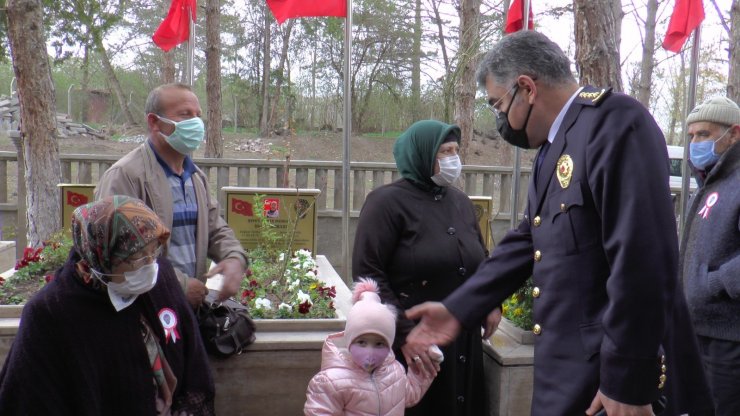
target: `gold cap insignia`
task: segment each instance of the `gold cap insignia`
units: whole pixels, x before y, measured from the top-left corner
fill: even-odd
[[[573,169],[573,163],[571,157],[566,154],[561,156],[558,160],[557,164],[556,173],[558,180],[562,188],[566,188],[569,186],[572,175]]]

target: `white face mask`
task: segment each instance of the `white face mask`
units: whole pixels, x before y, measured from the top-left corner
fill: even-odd
[[[439,173],[435,174],[431,177],[432,181],[439,186],[450,186],[457,180],[461,173],[462,167],[460,159],[458,155],[451,156],[437,159],[439,166]]]
[[[105,283],[101,277],[105,274],[92,270],[93,274],[102,282],[107,285],[108,294],[112,304],[117,312],[131,305],[139,295],[148,292],[156,285],[158,272],[158,264],[154,262],[141,267],[134,271],[124,272],[124,282],[119,283],[111,282]]]

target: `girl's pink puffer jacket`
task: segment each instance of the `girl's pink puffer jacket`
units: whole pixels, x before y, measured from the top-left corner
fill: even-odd
[[[342,332],[328,336],[323,346],[321,371],[312,378],[307,389],[307,399],[304,409],[305,416],[403,416],[405,408],[417,404],[432,383],[434,377],[426,376],[409,371],[407,375],[403,367],[391,352],[380,367],[376,368],[371,375],[354,363],[346,350],[342,351],[336,344],[342,345],[344,341]]]

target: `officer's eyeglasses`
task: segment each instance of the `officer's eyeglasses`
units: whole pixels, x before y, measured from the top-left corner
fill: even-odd
[[[505,97],[510,94],[518,88],[518,84],[513,85],[501,98],[494,102],[492,98],[488,100],[487,107],[497,119],[500,112],[501,112],[500,107]]]
[[[125,263],[135,269],[137,269],[145,265],[153,263],[158,257],[160,257],[163,251],[163,246],[159,245],[153,254],[140,257],[134,259],[128,258],[124,260]]]

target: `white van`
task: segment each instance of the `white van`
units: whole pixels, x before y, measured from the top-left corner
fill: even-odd
[[[668,145],[667,147],[670,165],[670,176],[669,183],[672,192],[680,192],[682,187],[682,162],[684,154],[684,148],[681,146],[674,146]],[[696,180],[690,175],[690,193],[693,193],[697,188]]]

